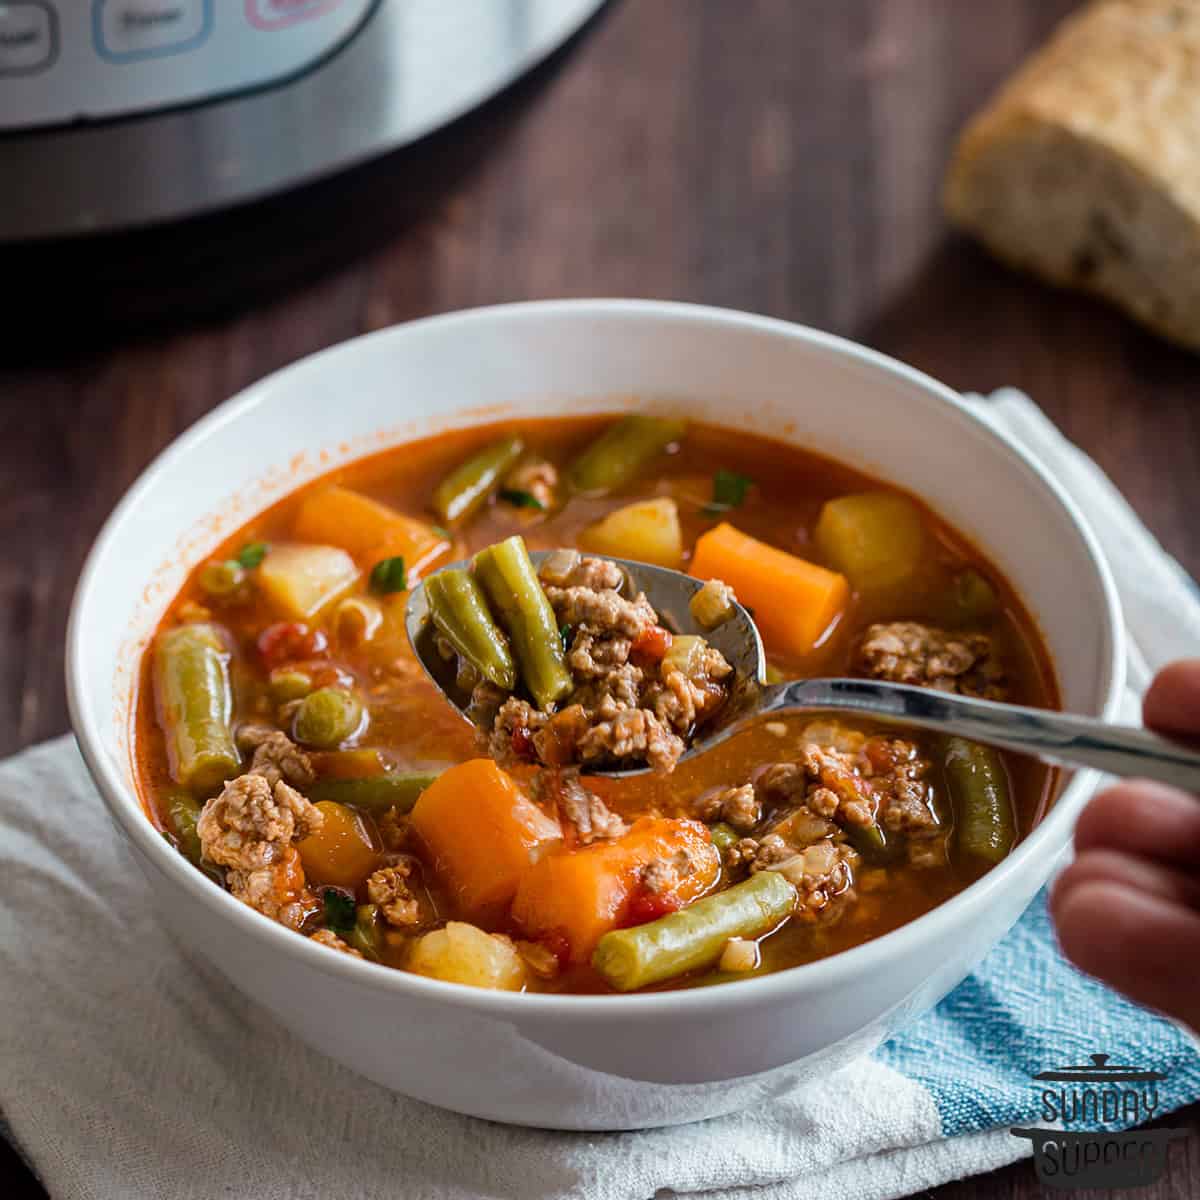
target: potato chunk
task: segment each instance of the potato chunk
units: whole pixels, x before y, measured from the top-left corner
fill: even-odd
[[[410,971],[431,978],[489,989],[519,991],[525,985],[525,965],[510,939],[487,933],[472,924],[451,921],[443,928],[427,933],[414,942],[406,964]]]
[[[661,497],[631,504],[614,511],[584,530],[579,539],[581,547],[590,552],[678,569],[682,561],[682,536],[676,503],[671,498]]]
[[[711,630],[723,623],[734,615],[736,598],[733,589],[719,579],[708,579],[700,590],[694,594],[689,602],[689,610],[694,620],[704,629]]]
[[[843,496],[827,502],[822,509],[815,532],[816,542],[826,561],[849,579],[852,587],[858,592],[877,592],[906,586],[919,571],[926,553],[926,537],[921,513],[911,501],[895,493],[871,492]]]
[[[259,585],[270,600],[285,616],[297,619],[309,619],[352,586],[360,574],[350,554],[334,546],[280,543],[273,544],[257,572]]]

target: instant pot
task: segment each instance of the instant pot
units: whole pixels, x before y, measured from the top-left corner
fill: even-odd
[[[185,216],[264,196],[355,164],[418,139],[490,97],[570,38],[604,0],[0,0],[0,241],[122,229]]]

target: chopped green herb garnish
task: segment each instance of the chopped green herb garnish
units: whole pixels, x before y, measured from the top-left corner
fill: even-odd
[[[713,479],[713,500],[705,506],[703,510],[708,515],[719,515],[739,506],[744,503],[748,491],[754,481],[745,475],[722,468],[717,470]]]
[[[560,627],[559,632],[560,637],[563,647],[564,652],[569,651],[572,638],[572,631],[569,625],[564,624]]]
[[[446,540],[452,540],[452,533],[447,529],[439,525],[435,525],[431,527],[433,531],[439,538]]]
[[[387,594],[404,591],[408,585],[405,561],[401,555],[384,559],[375,564],[370,575],[370,589],[376,593]]]
[[[235,560],[243,569],[250,570],[259,566],[267,555],[269,547],[266,542],[253,542],[245,545],[237,555]]]
[[[356,919],[356,906],[353,898],[334,888],[326,888],[323,893],[324,918],[327,927],[335,932],[341,933],[349,931],[354,927]]]
[[[500,499],[518,508],[527,508],[542,511],[546,507],[538,498],[526,491],[514,489],[502,489],[498,492]]]

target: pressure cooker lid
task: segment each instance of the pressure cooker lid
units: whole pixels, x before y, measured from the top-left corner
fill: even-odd
[[[0,242],[137,228],[242,204],[321,179],[412,143],[470,111],[509,85],[567,41],[603,6],[602,0],[178,0],[0,0],[0,49],[0,106],[15,113],[18,96],[58,85],[93,89],[69,106],[84,122],[21,131],[9,123],[0,141],[0,178],[21,180],[21,187],[0,187]],[[226,76],[238,63],[247,67],[244,82],[262,86],[230,96]],[[134,23],[122,18],[159,11],[174,18],[168,25]],[[137,115],[96,121],[94,116],[135,110]],[[125,96],[139,78],[146,82],[142,94]],[[281,77],[291,63],[299,73]]]
[[[1108,1054],[1097,1053],[1090,1055],[1091,1063],[1082,1065],[1071,1065],[1038,1073],[1033,1078],[1040,1081],[1053,1082],[1116,1083],[1158,1082],[1166,1080],[1168,1076],[1160,1072],[1132,1066],[1110,1064]]]

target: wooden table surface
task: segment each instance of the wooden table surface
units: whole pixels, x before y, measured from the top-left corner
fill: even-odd
[[[617,295],[675,298],[760,311],[842,333],[906,360],[963,390],[1021,386],[1108,471],[1169,550],[1200,574],[1195,480],[1200,476],[1200,360],[1163,345],[1096,303],[1054,292],[1002,269],[946,230],[938,205],[939,177],[962,121],[1071,6],[1068,0],[1007,0],[1002,5],[924,0],[621,0],[533,78],[447,133],[337,181],[249,209],[159,231],[70,245],[0,248],[11,304],[0,365],[0,754],[67,730],[62,645],[68,604],[84,553],[118,496],[160,448],[217,402],[294,359],[364,331],[447,309],[535,297]],[[941,1200],[995,1200],[1039,1195],[1030,1164],[927,1192]],[[1200,1192],[1200,1177],[1182,1178],[1184,1154],[1200,1164],[1200,1106],[1172,1121],[1192,1128],[1191,1145],[1177,1147],[1172,1182],[1138,1194],[1158,1200]],[[23,1197],[43,1194],[12,1156],[0,1168]]]

